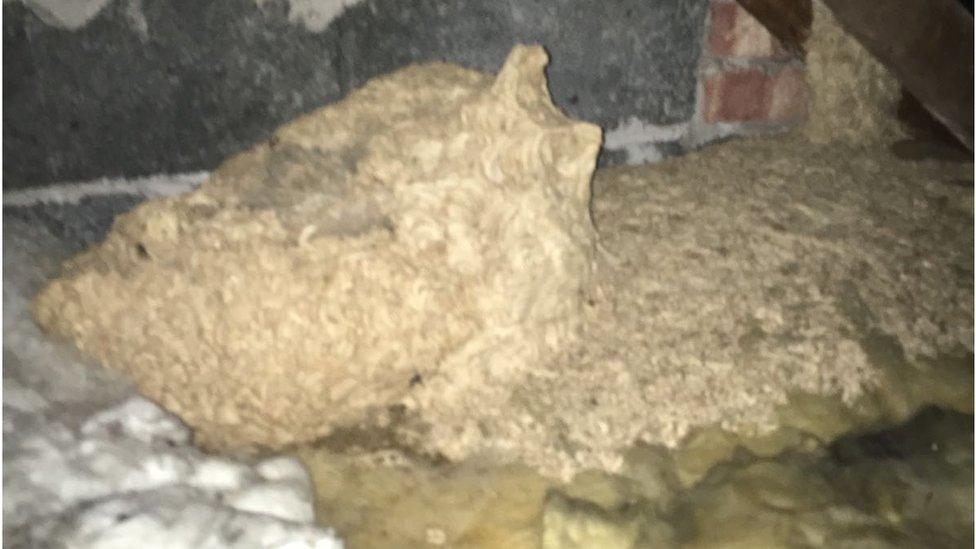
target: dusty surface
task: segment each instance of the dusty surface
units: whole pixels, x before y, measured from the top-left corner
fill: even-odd
[[[590,181],[600,140],[599,127],[569,120],[550,103],[543,70],[548,59],[541,47],[516,47],[497,79],[442,63],[409,68],[372,82],[343,102],[308,115],[280,129],[270,142],[229,160],[200,189],[185,196],[152,201],[119,218],[105,242],[67,263],[64,276],[41,291],[34,308],[40,325],[68,338],[106,365],[131,375],[141,391],[180,416],[204,446],[237,451],[309,441],[375,413],[378,417],[420,383],[436,394],[416,397],[421,407],[432,400],[468,407],[467,388],[511,381],[575,339],[592,263],[594,233],[589,215]],[[450,457],[463,457],[474,449],[469,441],[453,448],[435,434]]]
[[[837,145],[818,148],[799,139],[738,141],[659,165],[600,171],[594,183],[594,213],[603,253],[596,273],[597,289],[585,309],[584,338],[558,360],[534,370],[515,386],[491,385],[472,391],[467,412],[425,416],[440,425],[477,422],[484,447],[513,447],[518,458],[548,473],[566,478],[583,468],[618,470],[623,450],[636,440],[675,446],[693,427],[717,424],[740,433],[761,434],[782,423],[778,410],[793,392],[829,395],[850,408],[855,417],[904,419],[925,401],[944,402],[965,409],[972,397],[971,370],[927,381],[947,356],[963,357],[972,352],[972,188],[952,183],[971,176],[971,164],[905,163],[879,148],[873,152]],[[829,426],[803,426],[824,436],[834,435]]]

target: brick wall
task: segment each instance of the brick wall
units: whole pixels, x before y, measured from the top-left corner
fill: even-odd
[[[702,142],[731,135],[743,135],[784,131],[801,124],[806,118],[810,98],[806,82],[803,61],[789,51],[735,0],[711,0],[706,26],[705,41],[700,69],[699,103],[695,122],[698,129],[697,141]]]

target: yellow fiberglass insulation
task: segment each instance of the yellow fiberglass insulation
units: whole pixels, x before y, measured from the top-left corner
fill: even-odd
[[[247,451],[312,440],[403,400],[418,379],[459,389],[515,374],[550,359],[578,336],[582,301],[591,277],[595,238],[589,214],[590,181],[601,139],[599,127],[567,119],[550,101],[543,71],[548,58],[541,47],[517,46],[496,78],[446,64],[417,65],[376,79],[338,104],[315,111],[280,128],[272,139],[225,162],[198,191],[180,197],[150,201],[117,219],[106,241],[68,262],[62,277],[45,288],[35,301],[35,317],[44,328],[73,340],[83,351],[132,377],[142,392],[178,415],[195,430],[198,443],[213,449]]]

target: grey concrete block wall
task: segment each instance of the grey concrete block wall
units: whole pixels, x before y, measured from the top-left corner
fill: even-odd
[[[125,0],[114,0],[82,28],[69,30],[48,25],[17,1],[4,3],[4,60],[3,163],[4,189],[54,181],[210,169],[226,157],[267,136],[276,125],[341,96],[339,83],[328,53],[336,51],[335,32],[312,33],[288,21],[284,5],[262,10],[249,0],[183,1],[143,1],[141,10],[146,23],[144,32],[130,20]]]
[[[330,12],[311,23],[301,21],[317,0],[111,0],[87,20],[64,26],[36,6],[15,0],[4,2],[4,40],[3,186],[12,189],[59,181],[212,169],[228,156],[266,138],[274,128],[300,114],[336,100],[373,77],[417,61],[449,61],[480,70],[497,71],[513,43],[543,43],[552,56],[548,73],[553,100],[572,116],[598,123],[608,132],[638,122],[642,127],[671,126],[691,120],[696,104],[697,71],[707,0],[417,0],[369,0],[338,9],[349,0],[318,0]],[[626,157],[607,150],[606,160]]]

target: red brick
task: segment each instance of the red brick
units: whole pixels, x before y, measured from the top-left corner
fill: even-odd
[[[715,0],[711,3],[710,11],[709,32],[709,45],[713,55],[724,57],[730,56],[735,44],[735,22],[738,8],[738,4],[734,2]]]
[[[709,46],[712,54],[717,57],[733,59],[784,59],[791,56],[777,39],[757,20],[734,0],[712,0],[710,11]]]
[[[806,113],[808,102],[808,93],[803,71],[794,67],[786,67],[770,75],[758,69],[731,70],[714,74],[707,77],[704,86],[704,119],[706,123],[729,122],[785,123],[801,120]]]

